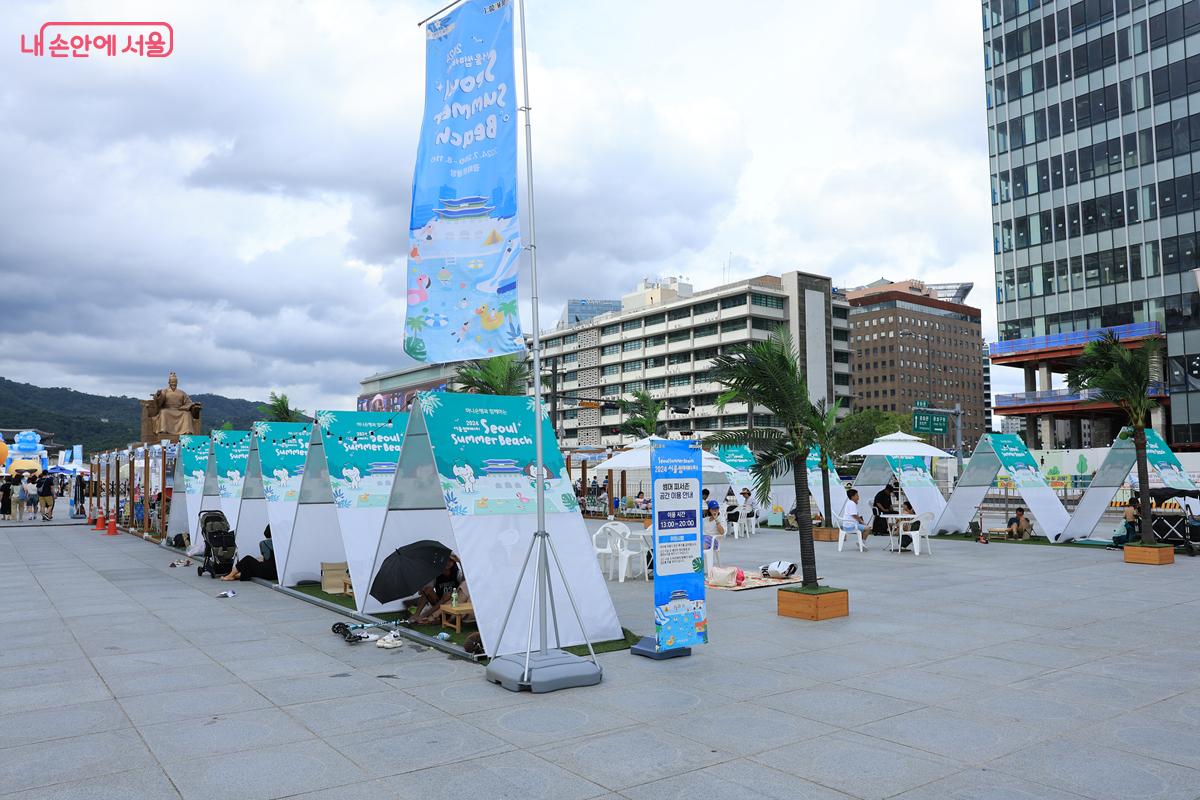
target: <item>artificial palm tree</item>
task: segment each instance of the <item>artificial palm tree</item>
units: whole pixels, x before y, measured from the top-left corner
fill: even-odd
[[[822,480],[823,508],[826,510],[824,522],[827,527],[832,517],[829,469],[829,462],[842,454],[837,450],[838,416],[841,401],[835,400],[832,406],[828,406],[825,399],[821,398],[813,406],[813,412],[809,425],[819,457]]]
[[[808,452],[817,442],[813,427],[818,413],[810,399],[806,379],[800,367],[800,358],[792,339],[785,329],[780,328],[767,339],[735,347],[715,358],[710,376],[727,388],[718,399],[718,408],[730,402],[745,402],[770,411],[778,420],[780,428],[761,428],[723,432],[708,437],[707,441],[718,444],[743,444],[749,446],[756,458],[751,473],[759,503],[768,503],[772,479],[792,471],[797,505],[802,583],[804,587],[816,587],[817,583],[807,468]]]
[[[1148,339],[1135,349],[1127,348],[1111,331],[1106,331],[1101,339],[1088,343],[1083,350],[1078,367],[1068,373],[1068,384],[1072,392],[1091,390],[1096,393],[1091,401],[1112,403],[1122,409],[1127,416],[1134,440],[1139,490],[1140,533],[1143,544],[1154,545],[1146,445],[1145,425],[1149,414],[1159,406],[1149,393],[1158,374],[1158,359],[1162,344],[1161,339]]]
[[[530,368],[521,354],[510,354],[479,360],[466,361],[458,368],[453,381],[461,392],[495,395],[525,395],[530,377]]]
[[[269,395],[268,403],[258,407],[259,412],[264,415],[265,421],[288,422],[300,422],[305,420],[304,412],[299,409],[291,408],[288,396],[284,393],[277,394],[272,390]]]
[[[617,402],[626,417],[619,427],[620,433],[640,438],[665,434],[666,426],[659,419],[666,405],[665,401],[657,401],[646,391],[640,390],[632,393],[632,399],[622,399]]]

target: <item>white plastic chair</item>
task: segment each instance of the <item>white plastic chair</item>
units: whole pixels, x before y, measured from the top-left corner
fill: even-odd
[[[616,538],[619,534],[616,530],[616,526],[621,523],[605,523],[592,535],[592,539],[594,552],[603,571],[604,556],[609,558],[608,577],[610,581],[613,577],[613,569],[618,556]]]
[[[839,532],[837,552],[842,552],[847,534],[851,532],[846,530],[846,523],[838,513],[832,513],[831,516],[837,524]],[[858,548],[860,552],[866,550],[862,536],[862,532],[856,526],[853,532],[857,539]]]
[[[707,547],[703,549],[704,568],[706,577],[711,575],[711,568],[720,564],[720,549],[722,541],[729,534],[729,522],[722,522],[725,533],[710,538],[712,547]]]
[[[646,554],[645,543],[641,536],[632,532],[627,526],[623,525],[624,532],[618,536],[616,542],[618,550],[618,581],[623,583],[627,575],[636,574],[636,569],[630,570],[630,562],[641,567],[644,580],[648,580],[648,572],[645,559]]]
[[[918,516],[918,521],[920,525],[919,529],[909,532],[913,538],[914,554],[919,555],[921,551],[921,538],[925,540],[926,551],[931,554],[930,536],[934,522],[934,516],[933,512],[924,512]]]
[[[739,511],[739,520],[742,524],[742,529],[746,536],[748,538],[757,533],[758,512],[743,503]]]

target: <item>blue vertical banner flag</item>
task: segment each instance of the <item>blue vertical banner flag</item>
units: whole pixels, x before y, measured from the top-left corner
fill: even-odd
[[[522,248],[517,204],[517,99],[515,89],[512,0],[469,0],[426,26],[427,45],[425,107],[413,180],[404,350],[417,361],[438,363],[490,357],[524,350],[518,311],[517,279]]]
[[[666,441],[652,445],[651,461],[652,505],[655,580],[654,588],[656,643],[658,651],[689,647],[707,642],[707,622],[702,544],[701,477],[702,452],[698,445],[690,441]]]

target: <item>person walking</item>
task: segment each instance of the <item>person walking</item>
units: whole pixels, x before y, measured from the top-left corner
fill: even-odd
[[[24,520],[25,512],[28,500],[28,485],[23,475],[19,474],[13,476],[13,493],[12,504],[16,519],[19,523]]]
[[[12,516],[13,488],[14,490],[13,478],[11,476],[3,478],[0,484],[0,520],[10,520]]]
[[[38,492],[34,475],[27,475],[25,480],[26,490],[26,511],[28,516],[31,521],[35,519],[38,501]]]
[[[43,521],[51,521],[53,517],[55,502],[54,491],[54,476],[44,472],[37,485],[37,493],[41,508],[41,513]]]

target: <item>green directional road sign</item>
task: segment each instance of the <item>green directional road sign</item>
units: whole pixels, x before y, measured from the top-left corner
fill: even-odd
[[[914,403],[914,408],[928,408],[929,404],[929,400],[916,400]]]
[[[915,411],[912,416],[912,428],[914,433],[946,434],[948,430],[948,415],[932,412]]]

